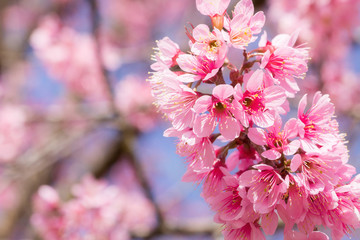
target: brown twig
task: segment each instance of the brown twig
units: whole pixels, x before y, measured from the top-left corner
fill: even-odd
[[[107,91],[110,102],[110,106],[113,114],[117,116],[117,113],[115,105],[115,100],[113,88],[110,80],[110,76],[108,71],[104,65],[103,55],[102,51],[100,33],[100,16],[97,1],[95,0],[87,0],[90,10],[91,31],[94,39],[95,45],[95,49],[96,59],[98,59],[98,65],[103,75],[103,81]]]
[[[28,151],[17,160],[18,164],[16,168],[12,169],[8,169],[7,176],[8,176],[9,184],[15,183],[18,188],[19,196],[19,201],[14,208],[10,209],[4,213],[6,216],[5,221],[3,221],[0,227],[0,239],[8,239],[13,234],[16,227],[20,220],[27,221],[30,213],[29,209],[31,209],[30,205],[32,196],[39,186],[46,183],[51,176],[51,172],[54,168],[51,168],[57,159],[65,158],[73,152],[74,143],[84,136],[87,131],[74,131],[67,135],[58,136],[58,132],[54,132],[54,136],[49,138],[53,140],[47,142],[47,144],[38,148],[33,148]]]

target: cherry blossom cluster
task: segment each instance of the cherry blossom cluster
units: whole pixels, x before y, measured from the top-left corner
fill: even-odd
[[[229,15],[226,11],[231,0],[196,0],[198,12],[211,17],[212,29],[202,23],[185,31],[189,40],[189,50],[182,51],[177,43],[166,37],[157,42],[157,50],[154,55],[155,63],[150,66],[154,71],[149,79],[157,107],[171,122],[173,126],[165,131],[164,136],[178,138],[177,153],[187,158],[188,168],[182,180],[203,183],[202,196],[216,213],[214,220],[223,225],[224,239],[265,239],[265,235],[272,235],[277,229],[279,218],[285,223],[284,239],[329,239],[325,233],[317,230],[321,226],[331,229],[332,239],[340,239],[354,229],[360,227],[360,196],[359,177],[351,178],[356,172],[354,167],[348,164],[348,153],[343,134],[339,133],[338,124],[334,117],[334,106],[328,96],[317,92],[308,104],[309,97],[305,94],[300,100],[296,117],[290,118],[289,98],[294,98],[299,89],[297,80],[303,79],[307,71],[308,48],[295,44],[299,33],[277,35],[272,40],[268,40],[265,32],[260,38],[257,48],[250,50],[248,46],[259,37],[265,22],[265,15],[261,11],[254,14],[254,7],[251,0],[240,0]]]
[[[141,233],[146,234],[153,226],[155,222],[153,205],[140,192],[113,185],[108,185],[103,181],[96,180],[90,176],[86,176],[80,184],[76,185],[72,188],[72,192],[75,198],[66,202],[61,202],[59,195],[54,188],[45,185],[40,187],[37,193],[34,197],[34,213],[31,219],[32,224],[41,237],[49,240],[72,239],[106,239],[110,240],[127,239],[131,239],[131,233],[135,231],[139,234]]]

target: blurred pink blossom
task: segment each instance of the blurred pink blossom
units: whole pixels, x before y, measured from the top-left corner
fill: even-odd
[[[100,57],[104,59],[104,64],[110,68],[114,68],[114,59],[111,54],[108,59],[106,53],[113,52],[107,50],[108,46],[104,45],[103,55],[98,56],[96,44],[94,39],[90,35],[82,33],[78,33],[73,29],[63,25],[57,17],[53,16],[46,16],[41,22],[39,26],[33,33],[31,37],[31,44],[35,51],[35,53],[40,59],[53,77],[64,83],[70,90],[87,99],[104,101],[108,99],[108,95],[101,67]]]
[[[159,120],[158,115],[154,106],[152,103],[154,99],[151,93],[151,89],[149,85],[145,80],[146,79],[136,75],[129,75],[125,77],[125,78],[118,82],[115,88],[115,100],[116,106],[120,113],[122,117],[124,117],[128,123],[132,125],[141,131],[145,131],[149,130],[154,127],[157,121]]]
[[[27,119],[25,111],[20,107],[15,105],[9,104],[5,104],[0,107],[0,162],[4,162],[12,160],[17,156],[25,146],[28,132],[26,125],[26,121]]]
[[[64,203],[60,201],[58,194],[51,186],[42,186],[34,198],[34,213],[31,219],[33,225],[40,235],[46,239],[52,240],[71,239],[91,239],[98,240],[102,239],[106,240],[131,239],[130,234],[135,232],[140,235],[149,231],[155,222],[153,206],[141,193],[113,185],[108,185],[103,181],[96,180],[90,176],[86,176],[79,185],[72,187],[74,198]]]

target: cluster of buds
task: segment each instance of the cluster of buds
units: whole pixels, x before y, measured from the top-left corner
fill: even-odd
[[[274,234],[280,217],[285,224],[284,239],[329,239],[325,233],[318,231],[318,227],[323,226],[331,229],[332,239],[338,240],[360,226],[360,177],[351,178],[356,172],[354,167],[348,164],[348,154],[343,135],[339,133],[338,124],[334,117],[334,107],[328,96],[317,92],[313,97],[312,104],[307,104],[307,95],[302,97],[299,104],[297,117],[288,119],[289,107],[288,98],[293,98],[299,90],[297,80],[302,79],[307,71],[308,49],[301,46],[296,46],[298,31],[290,35],[281,34],[269,41],[264,33],[260,39],[258,48],[248,51],[248,45],[256,40],[265,22],[265,17],[262,11],[255,14],[252,0],[242,0],[236,4],[231,17],[225,12],[231,0],[196,0],[199,12],[212,18],[213,30],[206,25],[201,24],[186,31],[189,41],[190,52],[186,53],[180,50],[178,45],[167,37],[157,42],[158,50],[154,56],[155,63],[151,66],[154,71],[149,79],[156,104],[161,112],[172,122],[172,126],[164,132],[165,137],[178,137],[177,153],[186,158],[189,166],[182,180],[203,183],[202,196],[216,213],[214,220],[223,225],[223,232],[225,239],[265,239],[264,233],[268,235]],[[287,121],[283,124],[281,115],[286,117]],[[238,66],[234,63],[242,60],[242,64]],[[235,59],[230,62],[230,55]]]

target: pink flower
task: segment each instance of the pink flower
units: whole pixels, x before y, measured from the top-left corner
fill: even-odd
[[[275,36],[271,42],[266,40],[266,31],[262,36],[258,46],[266,53],[262,56],[260,68],[265,69],[267,84],[278,84],[284,88],[288,97],[294,97],[294,94],[300,90],[295,79],[293,78],[303,78],[307,70],[307,62],[309,58],[308,48],[302,47],[294,47],[299,32],[295,31],[292,35],[282,34]]]
[[[191,47],[191,51],[196,55],[204,56],[210,60],[216,61],[217,60],[225,59],[227,51],[227,46],[220,31],[215,28],[211,33],[208,26],[204,24],[201,24],[194,28],[193,33],[193,37],[196,41]]]
[[[267,74],[266,75],[268,81],[278,84],[283,87],[286,91],[288,97],[294,97],[294,94],[300,90],[295,79],[293,78],[304,78],[305,74],[307,71],[307,62],[303,59],[303,55],[297,51],[293,48],[287,47],[280,47],[282,48],[277,48],[272,54],[268,49],[265,53],[261,60],[261,68],[265,69]]]
[[[157,71],[162,71],[166,69],[170,68],[176,65],[177,64],[176,59],[181,52],[178,45],[169,38],[168,37],[164,37],[164,38],[158,41],[157,44],[158,48],[158,52],[155,54],[154,59],[156,62],[151,65],[152,70]]]
[[[360,227],[360,216],[359,209],[354,205],[353,200],[358,199],[354,201],[358,203],[359,195],[354,195],[349,191],[345,191],[346,187],[339,188],[335,189],[337,195],[339,199],[338,206],[334,209],[329,210],[325,216],[324,215],[326,225],[332,229],[332,239],[337,240],[341,240],[345,234],[350,234],[355,229]]]
[[[297,154],[293,158],[290,166],[292,171],[299,171],[298,176],[303,182],[306,189],[312,194],[316,194],[325,190],[332,189],[338,182],[338,177],[336,174],[336,169],[340,167],[342,163],[336,157],[332,157],[328,155],[310,154],[305,154],[301,155]]]
[[[234,99],[240,103],[238,105],[239,111],[234,113],[235,117],[239,119],[244,127],[249,127],[251,121],[257,125],[261,127],[269,127],[273,125],[275,120],[276,113],[276,109],[280,107],[284,103],[286,99],[285,91],[281,87],[275,86],[264,88],[263,80],[264,78],[264,74],[261,70],[257,70],[252,73],[246,84],[244,93],[240,84],[238,84],[235,87]]]
[[[219,128],[221,135],[230,140],[231,140],[239,136],[241,130],[240,123],[232,115],[235,110],[236,105],[235,105],[230,101],[230,97],[233,95],[234,91],[233,87],[229,85],[222,84],[217,86],[213,89],[213,96],[204,95],[197,100],[194,106],[195,113],[203,113],[208,112],[208,114],[197,115],[194,122],[194,133],[200,137],[206,137],[210,135],[214,130],[217,124],[216,122],[219,122]]]
[[[205,81],[210,79],[210,78],[215,76],[224,63],[224,59],[219,59],[219,57],[216,61],[208,59],[204,56],[196,56],[188,54],[182,54],[177,58],[177,62],[179,66],[185,73],[179,76],[179,80],[185,83],[193,82],[199,80]]]
[[[272,53],[277,49],[284,47],[289,47],[294,49],[294,50],[298,52],[298,57],[301,58],[306,61],[309,60],[309,48],[303,46],[304,44],[298,46],[294,46],[297,41],[299,33],[299,29],[290,35],[288,34],[279,34],[274,37],[271,41],[267,40],[267,34],[265,31],[261,38],[259,42],[259,46],[264,52],[268,50]]]
[[[298,219],[297,224],[299,230],[303,233],[308,234],[312,232],[317,225],[322,225],[327,226],[327,211],[336,208],[338,205],[338,198],[334,190],[325,192],[321,192],[315,195],[309,194],[307,198],[308,204],[308,210],[305,217]]]
[[[253,203],[253,207],[256,212],[263,214],[271,212],[273,210],[280,199],[281,195],[287,191],[287,185],[280,175],[276,172],[274,168],[268,165],[263,164],[259,164],[252,167],[258,170],[249,170],[241,174],[239,178],[240,186],[243,187],[249,187],[247,194],[247,198]]]
[[[179,130],[182,130],[188,127],[192,127],[194,119],[194,113],[192,109],[195,103],[198,98],[198,94],[188,87],[180,82],[177,75],[169,70],[166,70],[162,72],[157,72],[153,74],[151,78],[148,80],[152,89],[152,93],[156,100],[155,103],[158,107],[171,120],[174,127]]]
[[[286,122],[283,131],[279,131],[282,125],[281,117],[276,117],[273,127],[267,128],[267,133],[265,130],[258,128],[250,128],[248,134],[251,141],[258,145],[262,146],[266,145],[269,149],[262,153],[262,156],[267,158],[271,160],[275,160],[281,157],[281,154],[290,155],[294,154],[300,146],[300,142],[297,140],[290,141],[289,139],[294,138],[298,135],[298,126],[297,121],[299,120],[293,118]]]
[[[254,8],[253,4],[251,0],[241,0],[235,7],[233,14],[233,19],[230,20],[229,27],[229,41],[235,48],[244,49],[249,43],[253,42],[258,38],[253,35],[260,33],[265,22],[265,16],[262,11],[258,12],[254,15]]]
[[[205,200],[210,204],[211,208],[217,212],[215,217],[220,221],[224,222],[233,221],[241,219],[242,215],[247,214],[243,205],[244,205],[243,198],[246,198],[246,192],[244,187],[239,186],[239,181],[237,177],[230,174],[225,168],[220,168],[224,174],[223,180],[224,184],[223,189],[215,195],[213,195]]]
[[[318,151],[317,145],[323,146],[326,145],[333,145],[337,143],[338,139],[336,135],[338,131],[337,127],[330,123],[334,113],[334,105],[330,101],[329,95],[323,95],[318,91],[314,96],[312,105],[305,113],[305,109],[307,104],[307,95],[305,94],[302,98],[299,103],[298,112],[298,118],[304,125],[303,129],[300,130],[299,134],[300,138],[301,146],[304,151],[309,152]]]
[[[151,226],[155,223],[153,205],[141,193],[131,188],[131,190],[113,185],[107,185],[105,182],[96,180],[90,176],[86,176],[82,183],[73,187],[74,198],[67,202],[62,204],[59,203],[58,195],[55,190],[50,187],[41,187],[38,193],[34,199],[35,210],[32,219],[32,224],[42,237],[50,240],[69,239],[79,240],[84,238],[93,239],[107,239],[111,240],[124,239],[130,239],[130,232],[146,233],[150,231]]]

